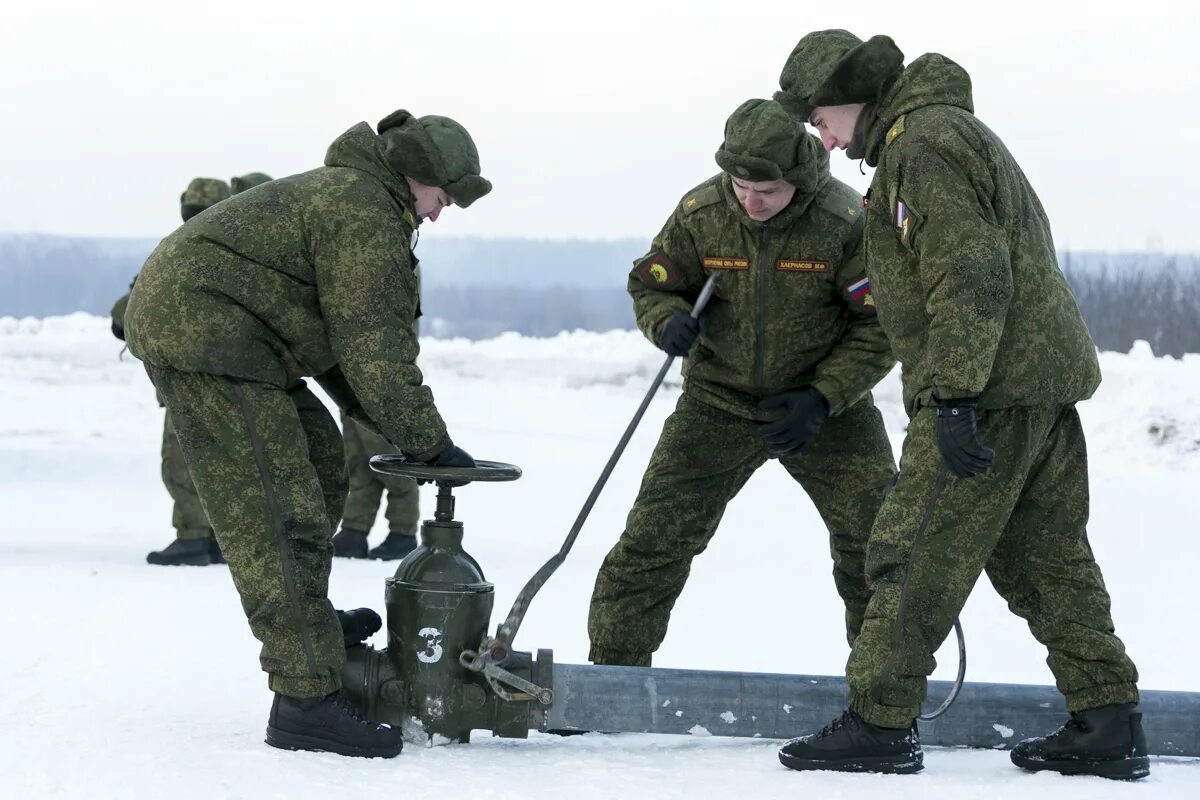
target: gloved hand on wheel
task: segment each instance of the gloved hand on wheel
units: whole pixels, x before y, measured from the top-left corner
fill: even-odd
[[[431,466],[473,467],[477,464],[472,457],[464,450],[456,445],[450,440],[447,444],[431,461],[425,462]]]

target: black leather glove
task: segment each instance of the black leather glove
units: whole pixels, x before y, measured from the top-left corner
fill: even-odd
[[[430,466],[475,467],[476,463],[470,455],[452,442],[448,440],[447,445],[432,459],[423,463]],[[433,481],[430,479],[415,479],[420,486]],[[466,481],[462,482],[445,482],[450,486],[460,486],[465,485]]]
[[[432,460],[426,463],[432,466],[469,467],[475,467],[476,463],[470,455],[451,441]]]
[[[369,608],[359,608],[346,611],[340,610],[334,610],[341,627],[344,639],[344,645],[348,648],[363,642],[380,629],[382,625],[382,621],[379,615],[373,610]]]
[[[765,440],[767,452],[774,456],[785,455],[799,451],[816,437],[830,413],[829,403],[819,391],[812,387],[790,390],[763,399],[758,406],[765,410],[784,410],[786,414],[780,419],[758,427],[758,434]]]
[[[658,345],[662,350],[670,355],[680,357],[686,357],[699,334],[700,329],[699,320],[692,318],[689,312],[677,310],[672,313],[660,332]]]
[[[994,450],[981,444],[977,437],[976,415],[977,397],[942,400],[934,397],[933,402],[937,415],[935,423],[935,440],[943,461],[951,473],[960,478],[968,478],[986,473],[994,461]]]

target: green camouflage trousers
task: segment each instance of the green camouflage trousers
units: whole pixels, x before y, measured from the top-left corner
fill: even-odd
[[[1086,536],[1089,499],[1086,442],[1075,406],[992,409],[979,415],[979,440],[996,450],[995,464],[985,476],[956,479],[943,467],[934,439],[935,410],[923,407],[910,422],[903,448],[897,484],[885,501],[873,528],[867,554],[867,578],[872,593],[862,630],[854,642],[847,668],[851,708],[875,725],[904,728],[919,714],[934,657],[982,572],[1049,652],[1048,663],[1070,711],[1137,701],[1137,671],[1114,632],[1108,594]]]
[[[173,501],[172,524],[176,530],[178,539],[203,539],[212,536],[212,532],[181,450],[174,428],[169,409],[164,416],[164,428],[161,449],[161,473],[163,482]]]
[[[400,452],[384,438],[360,426],[343,413],[341,417],[349,486],[342,522],[344,528],[369,532],[374,524],[383,492],[387,491],[385,514],[390,532],[411,535],[416,534],[420,519],[418,486],[414,480],[378,473],[370,468],[369,459],[372,455]]]
[[[666,635],[670,613],[687,580],[693,558],[703,552],[717,528],[727,505],[768,457],[756,423],[712,407],[684,394],[663,428],[623,534],[602,563],[596,581],[589,614],[590,658],[595,663],[646,666]],[[867,536],[885,493],[897,472],[880,413],[869,396],[827,421],[818,437],[800,453],[783,457],[778,461],[810,496],[828,530],[835,585],[846,606],[847,639],[852,642],[861,626],[868,597],[864,569]]]
[[[184,457],[228,565],[253,634],[262,644],[260,661],[274,691],[298,697],[323,696],[340,688],[340,672],[345,656],[341,629],[327,594],[332,557],[331,535],[341,516],[346,490],[345,468],[341,434],[332,416],[302,381],[288,391],[274,386],[164,368],[146,363],[146,369],[172,417]]]

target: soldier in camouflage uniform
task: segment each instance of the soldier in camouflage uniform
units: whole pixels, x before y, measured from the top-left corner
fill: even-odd
[[[867,535],[895,469],[889,441],[869,391],[895,364],[879,326],[859,253],[862,225],[858,194],[829,175],[827,153],[773,101],[749,100],[730,116],[716,159],[723,171],[686,194],[644,257],[636,262],[627,282],[639,328],[666,352],[684,357],[684,391],[656,446],[625,530],[598,572],[590,612],[591,661],[646,667],[665,636],[670,612],[688,577],[692,560],[706,548],[728,504],[758,468],[775,457],[808,494],[827,526],[836,588],[845,602],[847,639],[855,640],[867,601],[863,561]],[[698,324],[688,313],[707,277],[720,276],[712,299]]]
[[[837,147],[877,168],[867,198],[866,263],[883,328],[902,367],[904,401],[910,416],[898,478],[873,527],[866,561],[871,600],[847,665],[851,708],[830,727],[783,746],[779,759],[791,768],[915,772],[923,766],[915,724],[938,649],[982,571],[1042,644],[1072,720],[1053,736],[1020,743],[1011,754],[1020,766],[1134,779],[1149,774],[1138,704],[1137,671],[1114,632],[1109,597],[1087,538],[1088,492],[1086,445],[1075,404],[1091,396],[1101,380],[1095,348],[1057,263],[1048,219],[1033,189],[1002,142],[973,115],[969,75],[940,54],[926,54],[904,68],[902,54],[890,38],[878,35],[865,43],[846,31],[822,31],[802,38],[784,67],[777,99],[799,119],[813,123],[828,150]]]
[[[175,540],[161,550],[151,552],[145,557],[148,563],[154,565],[181,565],[200,566],[225,562],[201,505],[175,434],[170,411],[166,409],[161,445],[161,478],[173,502],[172,524],[176,531]],[[184,222],[205,209],[231,196],[230,186],[220,179],[194,178],[180,196],[182,218]],[[111,315],[112,332],[118,339],[125,340],[124,317],[129,297],[127,293],[115,302]]]
[[[379,473],[370,468],[369,459],[372,455],[396,452],[386,439],[356,423],[343,412],[341,420],[349,485],[342,521],[342,528],[333,538],[334,556],[388,560],[398,559],[415,549],[419,515],[419,493],[417,484],[411,479]],[[385,514],[389,529],[387,539],[368,551],[368,535],[374,523],[384,491],[387,495]]]
[[[463,126],[443,116],[420,117],[401,110],[380,121],[377,132],[364,122],[355,125],[331,143],[321,168],[256,186],[194,217],[163,241],[149,257],[132,292],[125,319],[130,351],[141,360],[173,418],[183,453],[229,566],[252,631],[262,644],[261,662],[274,694],[266,741],[279,748],[321,750],[360,756],[395,756],[402,747],[399,730],[362,721],[342,695],[340,673],[345,657],[343,633],[326,593],[332,557],[331,535],[341,516],[346,490],[343,445],[336,423],[302,378],[311,375],[352,419],[373,428],[416,461],[446,466],[473,467],[473,459],[453,442],[415,363],[416,260],[409,249],[422,218],[433,222],[449,204],[468,206],[492,188],[481,176],[476,147]]]

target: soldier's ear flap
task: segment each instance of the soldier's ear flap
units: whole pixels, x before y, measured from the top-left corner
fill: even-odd
[[[413,118],[412,114],[406,110],[401,109],[396,111],[382,119],[377,126],[377,132],[382,133],[389,129],[402,126],[407,121]]]

